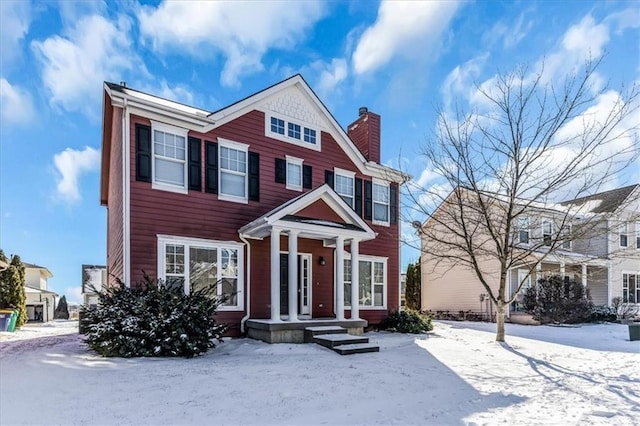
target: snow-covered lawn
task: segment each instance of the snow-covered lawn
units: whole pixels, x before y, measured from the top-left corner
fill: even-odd
[[[623,425],[640,424],[640,342],[630,342],[626,326],[617,324],[585,325],[581,327],[556,327],[507,325],[508,346],[494,342],[494,324],[436,321],[434,332],[418,336],[384,333],[367,333],[371,340],[380,344],[380,353],[342,356],[316,345],[268,344],[247,339],[230,340],[204,356],[193,359],[104,359],[88,353],[79,336],[75,334],[9,341],[0,342],[0,424],[367,424],[608,424]]]

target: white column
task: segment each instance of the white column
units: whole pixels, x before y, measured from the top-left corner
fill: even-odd
[[[351,267],[352,265],[351,274],[351,319],[359,319],[359,240],[351,240]]]
[[[280,321],[280,230],[272,227],[271,234],[271,248],[270,252],[271,268],[271,321]]]
[[[587,266],[586,264],[582,264],[581,278],[582,282],[582,285],[586,290],[587,286]]]
[[[336,261],[335,270],[336,278],[335,276],[336,286],[335,290],[336,292],[336,319],[340,320],[344,320],[344,237],[337,237],[336,242]]]
[[[298,231],[292,231],[289,231],[288,240],[288,296],[289,300],[288,303],[289,321],[296,321],[298,318],[298,246],[297,242],[298,236]]]
[[[538,281],[542,276],[542,267],[541,263],[538,263],[536,266],[536,290],[536,299],[538,298],[539,292],[539,286],[537,285]]]
[[[565,264],[566,263],[562,262],[560,264],[560,275],[564,281],[564,279],[566,274],[566,269]]]

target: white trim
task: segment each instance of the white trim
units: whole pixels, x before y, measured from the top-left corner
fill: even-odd
[[[249,187],[248,189],[249,173],[249,145],[218,137],[218,142],[218,199],[220,200],[246,204],[248,204],[248,195]],[[245,152],[245,158],[244,187],[244,197],[240,197],[229,194],[224,194],[222,191],[222,176],[223,170],[221,162],[222,148]],[[242,173],[224,169],[226,170],[223,172],[236,175],[241,175]]]
[[[219,261],[222,255],[222,250],[227,249],[236,250],[237,254],[237,291],[236,296],[237,304],[234,306],[219,306],[218,311],[244,311],[244,274],[245,270],[244,259],[244,244],[233,241],[226,241],[210,240],[197,238],[162,235],[157,235],[157,277],[164,280],[166,276],[166,245],[182,245],[184,249],[184,288],[185,294],[189,294],[190,285],[189,278],[189,252],[191,248],[216,249],[218,269],[217,273],[218,275],[217,282],[222,276],[222,270]]]
[[[319,152],[321,151],[321,130],[315,126],[309,123],[288,117],[288,116],[269,111],[265,111],[265,136],[274,139]],[[284,134],[271,131],[271,119],[273,118],[284,121]],[[289,123],[300,126],[300,139],[297,139],[288,135],[288,129]],[[316,135],[316,143],[304,142],[304,128],[315,131]]]
[[[390,182],[376,178],[372,178],[372,223],[375,225],[389,227],[390,225],[390,213],[391,215],[390,206]],[[375,197],[375,185],[382,186],[386,187],[387,193],[387,204],[386,202],[387,210],[387,221],[375,220],[375,206],[376,202]],[[381,206],[383,203],[378,202]]]
[[[150,137],[151,153],[152,189],[172,192],[186,194],[188,193],[188,130],[183,128],[152,120],[150,120],[151,124],[151,133]],[[156,181],[156,162],[155,139],[155,130],[184,138],[184,160],[175,159],[163,156],[158,156],[161,160],[182,164],[183,172],[183,179],[184,185],[180,185]]]
[[[286,189],[302,192],[304,184],[303,181],[304,178],[303,173],[303,159],[286,155],[285,156],[286,162],[285,166],[286,168],[285,173],[286,177],[285,179],[286,185]],[[290,175],[289,170],[289,166],[290,162],[292,165],[296,165],[300,167],[300,186],[295,186],[289,183],[289,179]]]
[[[618,244],[619,248],[624,249],[630,248],[629,247],[629,222],[625,221],[621,221],[621,222],[618,227]],[[624,245],[621,244],[621,237],[624,235],[626,238],[626,244]],[[624,227],[624,231],[623,233],[623,229]]]
[[[634,294],[635,302],[622,302],[627,303],[640,304],[640,300],[636,297],[639,291],[640,285],[640,270],[635,271],[631,270],[620,270],[620,287],[622,300],[624,300],[624,275],[634,275],[636,283],[636,293]],[[630,292],[629,286],[629,282],[627,282],[627,286],[628,286],[627,290]]]
[[[542,217],[541,220],[541,242],[543,247],[551,247],[553,244],[553,240],[554,240],[553,236],[555,227],[552,219],[547,217]],[[545,242],[545,234],[544,229],[545,223],[549,223],[551,226],[550,234],[548,234],[550,239],[550,243],[548,246]]]
[[[353,208],[355,204],[355,172],[335,167],[334,168],[334,191],[344,200],[343,196],[349,196],[349,194],[343,194],[337,191],[337,177],[340,176],[347,179],[351,179],[352,183],[352,187],[353,193],[352,191],[351,197],[352,201],[349,207]]]
[[[130,219],[130,203],[131,157],[130,146],[131,142],[130,119],[130,114],[127,99],[123,100],[123,139],[122,144],[123,178],[123,191],[122,195],[123,211],[123,265],[122,278],[126,287],[131,287],[131,251],[130,236],[131,232]]]

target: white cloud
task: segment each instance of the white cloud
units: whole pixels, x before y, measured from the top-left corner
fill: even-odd
[[[317,89],[321,96],[325,96],[334,90],[340,83],[346,79],[348,72],[348,68],[346,60],[341,58],[334,58],[329,64],[319,61],[317,63],[322,69],[317,85]]]
[[[65,36],[55,35],[43,41],[36,41],[31,44],[42,67],[42,78],[45,88],[50,92],[52,105],[58,105],[69,111],[83,112],[90,117],[96,119],[99,113],[97,109],[100,104],[102,80],[120,80],[124,71],[134,69],[138,72],[146,73],[144,66],[132,51],[129,31],[130,27],[129,19],[121,16],[117,21],[113,22],[100,15],[89,15],[79,19],[72,28],[67,29]]]
[[[322,2],[308,1],[291,2],[285,1],[263,2],[163,2],[157,8],[146,6],[139,9],[138,16],[141,34],[146,38],[150,39],[155,49],[173,54],[184,52],[197,57],[208,57],[213,53],[222,54],[226,61],[220,77],[221,84],[228,86],[238,86],[242,77],[263,70],[262,56],[271,49],[293,49],[315,23],[324,16],[325,7]]]
[[[526,11],[520,14],[513,24],[511,21],[506,23],[502,20],[498,22],[483,36],[483,41],[490,46],[497,42],[501,42],[504,49],[509,49],[515,47],[527,34],[533,25],[533,20],[526,19],[526,15],[530,12]]]
[[[456,1],[430,2],[406,1],[382,1],[379,7],[377,20],[373,25],[365,30],[360,39],[353,55],[353,64],[356,74],[362,74],[373,71],[383,66],[399,55],[408,58],[429,55],[434,47],[439,45],[440,38],[458,9],[461,3]]]
[[[20,43],[28,31],[31,20],[31,5],[30,1],[3,1],[0,6],[0,38],[2,41],[2,47],[0,50],[0,64],[1,62],[4,70],[13,60],[19,56],[22,51]]]
[[[17,86],[12,86],[5,78],[0,78],[0,121],[6,125],[15,124],[24,124],[30,122],[33,118],[35,114],[31,96],[27,90]]]
[[[100,154],[98,150],[88,146],[81,150],[75,150],[71,148],[67,148],[63,151],[54,155],[53,161],[59,175],[57,179],[56,194],[58,198],[71,203],[79,201],[81,198],[79,187],[79,177],[83,174],[97,170],[99,168]]]
[[[489,56],[488,52],[472,59],[461,65],[456,66],[446,77],[441,89],[444,101],[445,107],[449,108],[454,100],[459,96],[464,100],[468,100],[473,94],[475,81],[480,76]]]

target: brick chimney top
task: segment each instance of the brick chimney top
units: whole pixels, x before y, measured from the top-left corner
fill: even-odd
[[[368,111],[368,107],[360,107],[358,111],[359,117],[352,123],[348,126],[347,131],[348,135],[367,160],[380,163],[380,143],[381,121],[379,115]]]

